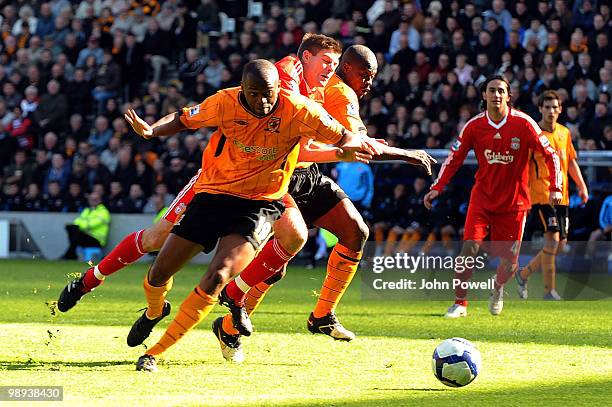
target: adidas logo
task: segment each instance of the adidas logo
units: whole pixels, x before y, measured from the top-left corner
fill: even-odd
[[[502,138],[499,132],[495,134],[493,138],[494,139],[500,139]]]

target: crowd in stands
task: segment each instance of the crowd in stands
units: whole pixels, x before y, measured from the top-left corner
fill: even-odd
[[[0,211],[77,211],[86,206],[88,193],[97,192],[111,212],[154,214],[168,204],[197,170],[209,133],[208,129],[147,142],[137,137],[121,117],[126,108],[133,108],[150,123],[186,105],[199,102],[221,88],[238,85],[244,63],[255,58],[276,60],[295,52],[305,32],[318,32],[337,38],[345,46],[364,43],[376,53],[380,67],[371,92],[362,102],[362,114],[370,135],[387,139],[389,144],[405,148],[447,148],[467,120],[479,111],[479,86],[485,77],[498,72],[510,79],[513,104],[539,121],[536,98],[545,89],[557,89],[564,99],[561,122],[570,128],[577,150],[612,150],[612,47],[609,40],[612,24],[608,0],[541,1],[311,0],[264,1],[261,15],[248,17],[246,0],[142,0],[26,1],[0,1]],[[405,165],[377,165],[373,167],[375,191],[364,211],[371,224],[401,222],[403,231],[424,217],[420,201],[431,180],[420,171]],[[457,232],[461,224],[473,167],[452,187],[447,201],[439,205],[426,232]],[[604,183],[610,181],[610,171],[604,171]]]

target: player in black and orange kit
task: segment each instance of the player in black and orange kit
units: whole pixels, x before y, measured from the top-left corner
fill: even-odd
[[[579,197],[584,205],[588,200],[588,190],[576,160],[576,153],[572,143],[570,129],[556,122],[562,110],[561,99],[558,93],[552,89],[544,92],[539,96],[538,104],[542,119],[539,124],[548,140],[559,156],[563,181],[563,197],[561,203],[555,206],[549,205],[549,187],[548,172],[541,154],[534,152],[530,166],[530,194],[533,205],[530,214],[531,219],[527,224],[541,230],[544,234],[544,246],[528,265],[515,274],[518,286],[519,297],[526,299],[528,295],[527,286],[527,281],[530,275],[542,269],[544,284],[544,299],[553,300],[562,300],[556,289],[555,268],[555,260],[556,254],[563,250],[569,230],[569,196],[568,173],[577,185]]]
[[[201,173],[194,187],[196,193],[183,216],[175,226],[145,278],[144,287],[148,305],[146,311],[134,324],[128,336],[128,345],[136,346],[146,339],[155,325],[170,312],[169,303],[164,300],[172,282],[172,276],[200,251],[211,251],[218,244],[217,249],[204,277],[182,304],[179,311],[161,339],[137,361],[137,370],[156,370],[155,355],[161,354],[206,317],[217,301],[218,294],[228,281],[241,272],[272,233],[274,221],[281,215],[283,208],[281,198],[286,194],[289,180],[297,160],[300,135],[307,135],[321,141],[374,152],[363,138],[349,132],[317,105],[306,99],[280,90],[278,73],[272,64],[264,60],[254,60],[245,65],[241,87],[221,90],[200,104],[166,116],[151,127],[130,110],[126,118],[139,135],[150,137],[172,134],[187,128],[217,127],[204,153]]]
[[[518,256],[522,239],[527,211],[530,207],[529,185],[529,162],[532,150],[542,154],[549,172],[550,205],[555,205],[561,202],[562,180],[558,156],[535,121],[526,114],[508,105],[511,99],[509,82],[503,76],[495,75],[484,81],[481,94],[486,104],[486,110],[468,121],[457,138],[430,191],[425,197],[424,205],[431,210],[432,201],[438,197],[463,162],[469,150],[473,149],[479,162],[464,228],[464,243],[460,256],[474,258],[487,235],[495,245],[495,255],[500,257],[493,289],[489,298],[489,310],[492,315],[500,314],[503,307],[503,286],[518,268]],[[455,318],[467,315],[467,289],[458,284],[455,290],[455,303],[447,310],[446,317]],[[455,278],[465,282],[471,277],[472,268],[462,272],[456,271]]]
[[[335,339],[349,341],[356,337],[353,333],[342,326],[337,319],[334,311],[356,272],[361,255],[361,249],[367,238],[367,228],[358,211],[338,185],[332,180],[320,173],[317,166],[309,163],[298,164],[290,185],[290,192],[307,224],[322,227],[340,238],[329,258],[326,278],[316,305],[308,320],[308,328],[311,332],[329,335]],[[353,46],[348,48],[342,57],[338,71],[330,78],[323,92],[323,108],[350,131],[365,134],[365,127],[359,115],[359,98],[368,92],[377,70],[377,64],[374,54],[365,46]],[[267,258],[259,261],[261,254],[222,292],[221,298],[245,308],[248,314],[252,313],[271,286],[283,276],[283,271],[272,273]],[[213,329],[220,342],[223,355],[227,360],[242,361],[237,320],[226,316],[222,321],[216,320]],[[400,159],[415,165],[422,165],[429,173],[431,164],[436,161],[422,151],[408,151],[382,145],[383,154],[373,156],[374,160]],[[276,64],[291,64],[292,69],[279,69],[283,78],[283,72],[297,73],[301,71],[299,60],[289,56]],[[288,77],[284,86],[295,89],[302,88],[303,78]],[[325,146],[317,146],[312,152],[319,162]],[[339,161],[334,151],[328,149],[330,161]],[[309,67],[308,60],[304,66],[304,77],[308,79]],[[302,231],[296,231],[296,235],[306,239],[306,228]],[[323,56],[333,60],[332,52],[323,52]],[[316,89],[311,89],[311,94],[318,95]],[[289,216],[286,211],[281,219]],[[303,151],[301,156],[308,160]],[[307,143],[305,148],[311,148]]]

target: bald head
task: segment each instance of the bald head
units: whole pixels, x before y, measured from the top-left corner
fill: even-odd
[[[367,94],[372,86],[373,80],[376,75],[378,67],[376,56],[368,47],[361,45],[353,45],[346,49],[340,60],[339,67],[337,73],[346,84],[353,89],[360,99]]]
[[[243,70],[242,81],[243,83],[248,80],[258,82],[266,82],[273,83],[279,81],[279,77],[278,72],[275,66],[270,62],[266,60],[262,59],[256,59],[249,62],[244,66]]]
[[[353,45],[346,49],[346,50],[342,56],[340,62],[340,66],[345,63],[352,65],[354,67],[366,68],[368,70],[373,71],[377,71],[378,65],[376,57],[374,53],[367,47],[363,45]]]
[[[277,102],[280,89],[280,83],[278,71],[274,65],[267,60],[257,59],[246,64],[243,70],[242,81],[242,96],[246,102],[248,109],[255,115],[261,117],[267,115],[273,110],[274,106]]]

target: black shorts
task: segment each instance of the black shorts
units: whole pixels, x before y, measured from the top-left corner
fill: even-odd
[[[348,197],[344,191],[330,178],[321,174],[316,164],[313,164],[306,168],[296,168],[291,178],[289,186],[289,193],[295,201],[307,225],[311,227],[316,220],[327,213],[336,206],[339,202]]]
[[[539,230],[545,233],[548,232],[559,232],[560,236],[560,239],[566,239],[569,231],[569,211],[568,206],[562,205],[556,205],[556,206],[536,204],[532,206],[531,215],[532,220],[530,221],[531,227],[535,230]]]
[[[205,253],[212,251],[220,238],[232,234],[239,234],[252,244],[255,250],[259,249],[273,233],[272,225],[280,216],[284,210],[284,204],[280,201],[250,200],[228,195],[219,194],[197,193],[189,204],[184,214],[172,229],[172,233],[191,241],[202,245]]]

